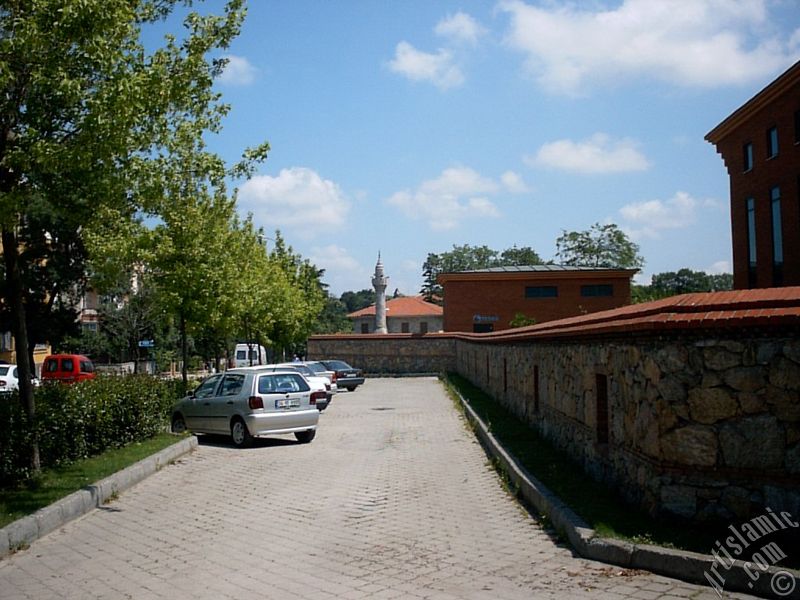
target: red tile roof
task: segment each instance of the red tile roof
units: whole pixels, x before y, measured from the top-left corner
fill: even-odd
[[[415,296],[411,297],[400,297],[387,300],[387,317],[439,316],[443,316],[443,310],[441,306],[427,302],[420,296]],[[375,316],[375,305],[370,306],[346,315],[350,318],[369,316]]]

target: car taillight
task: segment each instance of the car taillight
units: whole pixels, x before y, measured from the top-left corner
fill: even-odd
[[[327,397],[325,392],[323,391],[315,391],[311,393],[310,400],[310,404],[312,405],[316,405],[317,400],[323,400]]]
[[[7,383],[5,382],[7,381],[1,380],[0,381],[0,387],[5,387]]]
[[[337,379],[337,376],[335,372],[332,374],[331,383],[336,383]]]
[[[252,410],[259,409],[264,409],[263,399],[259,396],[250,396],[248,402],[249,408]]]

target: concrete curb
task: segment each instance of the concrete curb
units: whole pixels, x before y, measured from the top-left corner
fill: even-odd
[[[104,504],[109,498],[128,489],[182,456],[194,450],[198,444],[197,437],[191,436],[104,479],[88,486],[30,515],[13,522],[0,530],[0,559],[28,546],[33,542],[73,520]]]
[[[697,584],[709,586],[720,594],[724,592],[739,592],[771,598],[787,598],[787,594],[779,595],[772,586],[786,585],[793,577],[795,586],[800,587],[800,572],[779,567],[760,568],[756,565],[739,560],[729,561],[723,557],[723,561],[716,560],[715,572],[719,575],[715,578],[710,574],[715,562],[714,556],[656,546],[599,537],[595,531],[543,484],[526,470],[515,457],[506,451],[459,392],[454,390],[464,408],[466,417],[473,425],[480,441],[488,455],[496,460],[518,490],[518,494],[527,504],[548,517],[556,531],[565,538],[580,556],[630,569],[639,569]],[[724,580],[718,590],[711,582],[719,583],[720,576]]]

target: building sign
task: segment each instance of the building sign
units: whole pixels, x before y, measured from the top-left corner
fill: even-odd
[[[499,317],[495,315],[486,315],[476,314],[472,316],[474,322],[495,322],[499,321]]]

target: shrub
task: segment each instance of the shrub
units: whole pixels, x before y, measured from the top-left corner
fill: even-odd
[[[35,391],[41,467],[45,468],[57,466],[151,437],[168,426],[171,406],[185,391],[181,382],[166,381],[143,375],[121,377],[106,376],[72,385],[45,385]],[[0,398],[0,488],[27,480],[31,475],[28,465],[32,435],[25,413],[17,393]]]

